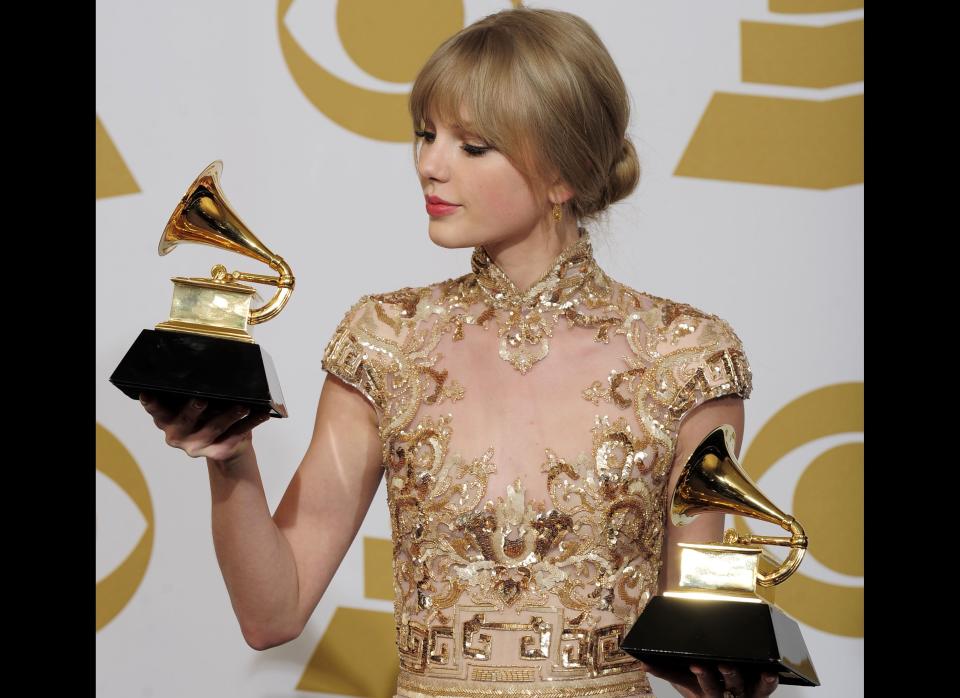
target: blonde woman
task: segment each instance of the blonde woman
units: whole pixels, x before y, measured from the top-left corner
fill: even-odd
[[[638,184],[640,165],[628,135],[629,103],[622,77],[592,27],[571,13],[521,8],[489,15],[442,43],[415,79],[409,105],[416,136],[414,154],[433,243],[445,248],[474,248],[470,267],[434,284],[365,295],[351,304],[323,352],[324,381],[311,442],[276,512],[270,516],[250,432],[267,418],[236,408],[215,411],[200,403],[172,407],[146,395],[144,405],[171,445],[207,461],[213,502],[213,531],[217,556],[243,635],[252,648],[266,649],[298,638],[341,563],[384,477],[393,536],[396,643],[400,658],[396,696],[653,696],[646,672],[667,678],[683,696],[766,696],[777,687],[777,676],[745,676],[706,664],[681,671],[645,666],[618,646],[651,597],[678,580],[676,542],[722,539],[722,515],[702,515],[685,528],[671,526],[665,506],[686,456],[713,428],[728,422],[741,434],[752,375],[740,341],[730,326],[718,316],[611,279],[594,259],[589,225]]]

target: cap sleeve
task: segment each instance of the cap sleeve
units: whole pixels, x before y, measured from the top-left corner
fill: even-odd
[[[401,361],[416,324],[417,308],[422,297],[429,294],[429,287],[405,287],[392,292],[363,295],[347,310],[324,350],[321,367],[358,390],[376,408],[378,419],[382,420],[390,402],[397,372],[402,370]]]
[[[752,392],[752,373],[741,341],[729,323],[715,315],[709,315],[686,306],[689,310],[668,326],[661,347],[666,377],[674,392],[669,401],[668,413],[677,427],[691,410],[708,400],[734,394],[746,400]]]
[[[373,339],[376,335],[376,321],[373,306],[375,302],[370,295],[364,295],[348,309],[339,323],[325,348],[321,362],[322,368],[358,390],[375,408],[379,418],[385,408],[384,375],[382,368],[378,363],[372,349]]]

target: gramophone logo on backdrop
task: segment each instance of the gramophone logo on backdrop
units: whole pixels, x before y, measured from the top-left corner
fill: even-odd
[[[811,543],[808,553],[837,583],[812,577],[809,562],[777,591],[776,604],[801,621],[826,632],[851,637],[863,637],[863,383],[832,385],[798,397],[772,417],[752,441],[741,462],[755,481],[791,452],[820,440],[854,433],[857,437],[833,446],[806,463],[794,486],[793,502],[778,502],[805,523]],[[864,102],[862,90],[857,94],[824,100],[724,93],[713,95],[674,173],[679,176],[816,189],[829,189],[863,183],[863,140]],[[741,21],[742,78],[745,83],[816,89],[852,85],[863,81],[864,22],[862,18],[824,26]],[[769,10],[789,15],[863,10],[863,0],[769,0]],[[743,535],[750,531],[745,521],[736,517],[736,526]]]
[[[96,121],[96,149],[95,153],[96,171],[96,199],[117,196],[139,192],[140,190],[130,171],[98,115]]]
[[[98,515],[96,524],[97,539],[96,627],[97,633],[118,615],[132,598],[143,580],[152,554],[154,535],[154,512],[148,487],[142,472],[131,454],[118,438],[97,422],[96,427],[96,469],[99,476],[106,479],[97,486]],[[105,531],[102,516],[105,510],[110,514],[109,529]],[[143,530],[135,543],[130,537]],[[111,571],[100,571],[106,565]],[[116,524],[121,518],[124,525]]]
[[[398,670],[394,613],[340,606],[336,610],[306,666],[296,686],[296,690],[375,698],[389,698],[394,695]],[[392,540],[363,537],[364,570],[364,598],[392,601],[394,597],[392,559],[393,547]]]
[[[764,424],[751,442],[742,460],[751,477],[775,500],[804,524],[810,543],[804,563],[786,584],[777,587],[776,604],[797,619],[824,632],[850,637],[863,637],[864,576],[864,383],[854,382],[830,385],[800,396],[781,409]],[[768,471],[792,460],[799,465],[791,500],[765,487],[761,479]],[[744,519],[734,516],[734,524],[739,533],[746,535],[752,531]],[[814,559],[821,571],[811,570]]]
[[[713,95],[674,173],[681,176],[816,189],[828,189],[864,183],[863,125],[864,121],[864,99],[861,93],[829,99],[779,97],[718,92]],[[826,26],[741,21],[742,80],[749,84],[819,89],[855,84],[864,80],[864,19],[859,19]],[[786,14],[825,13],[863,9],[863,0],[769,0],[770,11]]]
[[[397,91],[369,89],[344,80],[313,59],[295,37],[288,25],[288,15],[295,0],[279,0],[277,10],[279,41],[285,61],[296,84],[311,103],[322,113],[345,129],[375,140],[406,142],[412,140],[407,103],[409,88],[419,69],[440,44],[465,26],[463,0],[373,0],[337,2],[335,20],[340,45],[351,61],[368,76],[397,87]],[[519,0],[502,3],[504,8],[521,5]]]

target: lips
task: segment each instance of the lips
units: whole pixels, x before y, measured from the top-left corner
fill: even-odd
[[[448,206],[456,206],[460,205],[452,202],[449,202],[439,197],[432,195],[426,197],[427,204],[436,204]]]

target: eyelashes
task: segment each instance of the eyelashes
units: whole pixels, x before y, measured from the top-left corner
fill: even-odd
[[[487,151],[493,149],[489,146],[485,147],[475,146],[469,144],[465,144],[461,147],[469,156],[478,157],[484,155]],[[424,130],[415,130],[414,132],[416,137],[423,138],[428,144],[433,142],[435,135],[434,133]]]

